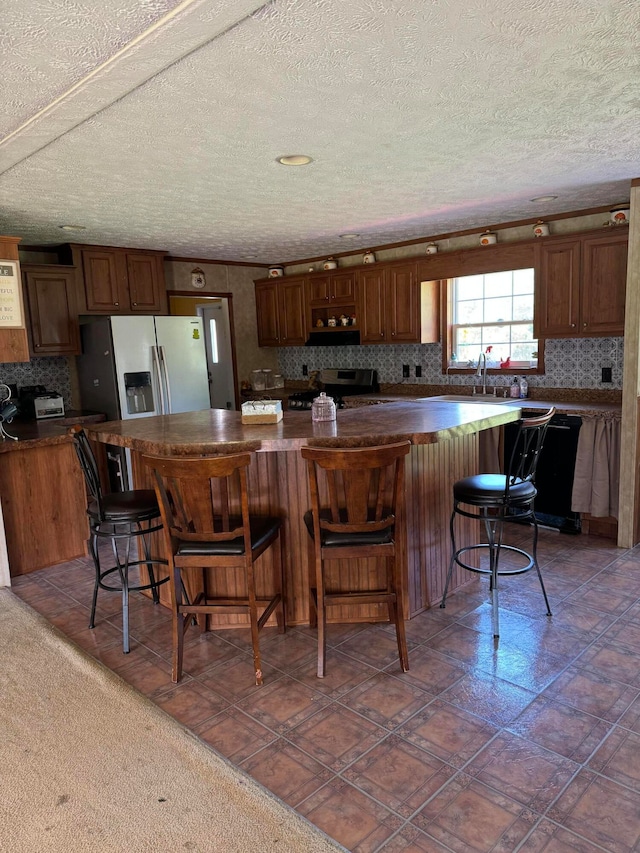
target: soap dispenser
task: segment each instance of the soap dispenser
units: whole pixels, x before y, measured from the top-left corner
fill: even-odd
[[[520,396],[520,388],[518,378],[514,376],[513,382],[510,387],[509,394],[510,398],[518,399]]]
[[[528,394],[528,384],[525,377],[521,376],[519,379],[519,398],[523,399],[527,398]]]

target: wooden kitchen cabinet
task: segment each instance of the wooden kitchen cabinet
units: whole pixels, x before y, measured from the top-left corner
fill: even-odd
[[[438,303],[438,283],[433,281],[419,282],[417,262],[403,262],[359,271],[358,285],[360,294],[359,323],[361,330],[361,340],[362,344],[385,343],[420,343],[435,342],[439,340]]]
[[[258,335],[259,346],[303,346],[308,336],[306,277],[292,277],[290,278],[257,282],[255,287]]]
[[[0,328],[0,364],[20,362],[27,362],[29,358],[28,336],[24,322],[20,327]],[[21,238],[6,236],[0,236],[0,259],[14,262],[19,265],[19,257],[18,248]],[[18,297],[22,301],[22,287],[18,287]]]
[[[26,296],[29,330],[30,347],[32,356],[77,355],[81,353],[76,292],[76,268],[53,265],[38,265],[26,264],[21,267]]]
[[[331,306],[339,307],[348,306],[355,310],[356,296],[356,277],[354,271],[345,271],[347,272],[329,273],[315,276],[309,279],[309,300],[311,308]]]
[[[143,314],[166,313],[166,289],[164,277],[163,252],[132,250],[124,248],[72,244],[67,247],[62,259],[71,261],[81,272],[83,285],[79,306],[79,313],[102,314]]]
[[[575,337],[587,337],[623,335],[628,238],[626,231],[578,237],[540,244],[538,262],[539,277],[536,289],[536,304],[534,330],[538,338]]]

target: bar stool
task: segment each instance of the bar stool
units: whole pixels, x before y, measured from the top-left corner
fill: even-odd
[[[395,625],[401,671],[408,671],[409,665],[404,622],[404,577],[406,569],[406,533],[404,513],[404,458],[410,451],[410,441],[392,444],[349,449],[336,448],[302,447],[301,454],[307,460],[312,508],[304,514],[304,521],[310,536],[309,564],[310,608],[310,625],[318,629],[317,675],[324,678],[326,654],[326,612],[329,605],[342,605],[384,603],[388,606],[389,621]],[[324,566],[326,560],[355,560],[369,557],[383,557],[386,562],[386,584],[382,590],[327,590]]]
[[[518,430],[505,474],[480,474],[464,478],[453,484],[454,503],[450,523],[452,551],[441,607],[445,608],[448,590],[455,564],[471,572],[489,575],[492,607],[492,628],[494,637],[499,637],[498,577],[521,574],[535,568],[541,586],[548,615],[552,615],[537,557],[538,526],[533,504],[537,493],[534,482],[536,469],[549,423],[555,412],[554,407],[543,415],[521,419],[518,423]],[[456,549],[454,521],[457,515],[482,520],[488,541]],[[503,544],[504,522],[517,522],[529,521],[533,529],[532,553],[519,547]],[[468,552],[484,553],[488,551],[489,566],[471,566],[463,557]],[[500,565],[501,554],[505,551],[518,555],[526,561],[524,566],[506,567]],[[475,507],[476,510],[463,509],[462,506]]]
[[[87,510],[90,529],[89,547],[95,569],[95,579],[90,618],[89,629],[94,629],[98,591],[120,592],[122,597],[123,643],[123,653],[129,653],[129,592],[150,590],[155,604],[159,602],[158,587],[168,581],[168,576],[157,580],[153,568],[154,563],[166,565],[168,560],[151,556],[148,535],[162,529],[162,523],[156,523],[161,517],[154,490],[134,490],[103,494],[96,459],[87,435],[81,426],[75,425],[70,430],[74,440],[74,445],[85,479],[89,495]],[[102,538],[110,541],[115,562],[114,566],[104,569],[101,565],[99,542]],[[130,584],[129,570],[133,567],[145,565],[149,575],[149,583]],[[131,544],[138,540],[144,553],[144,559],[131,560]],[[125,547],[118,550],[118,543],[122,543]]]
[[[177,683],[182,675],[185,632],[196,616],[203,632],[208,630],[208,616],[224,608],[230,613],[249,612],[256,686],[263,683],[258,633],[275,610],[280,633],[285,632],[284,582],[279,532],[282,522],[280,518],[249,515],[247,469],[251,461],[251,453],[245,452],[212,457],[143,457],[144,464],[151,470],[162,519],[169,562],[173,649],[172,680]],[[254,562],[272,545],[276,548],[274,563],[274,594],[257,595]],[[210,591],[208,569],[212,569],[225,585],[225,592],[216,596]],[[186,589],[190,573],[192,585],[194,569],[199,571],[200,590],[189,600]],[[239,579],[232,581],[230,570],[238,570]],[[258,618],[258,607],[264,608]]]

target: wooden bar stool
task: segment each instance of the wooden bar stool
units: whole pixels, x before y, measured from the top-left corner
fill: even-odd
[[[245,452],[213,457],[143,457],[143,462],[151,470],[163,522],[167,554],[169,561],[173,641],[172,681],[178,682],[182,676],[184,635],[195,615],[202,631],[208,630],[208,616],[226,608],[227,613],[249,613],[256,684],[263,684],[258,633],[275,610],[280,633],[285,632],[284,584],[280,543],[281,518],[249,515],[247,469],[251,461],[251,453]],[[266,597],[257,595],[254,568],[255,560],[272,545],[276,547],[274,580],[275,592]],[[229,592],[215,595],[209,590],[209,568],[226,584],[232,584],[228,570],[237,570],[240,577],[233,582],[233,589],[241,589],[241,593]],[[198,579],[200,587],[190,601],[186,590]]]
[[[489,576],[492,607],[492,628],[494,637],[499,637],[498,577],[520,574],[535,568],[540,582],[548,616],[552,615],[537,557],[538,526],[534,508],[536,490],[534,482],[536,469],[549,423],[556,411],[552,408],[543,415],[521,419],[518,423],[518,433],[504,474],[480,474],[464,478],[454,483],[453,491],[454,503],[450,523],[452,553],[441,608],[445,607],[449,584],[456,564],[466,570]],[[484,524],[487,541],[456,549],[455,536],[455,519],[457,515],[481,520]],[[509,522],[529,522],[533,529],[532,553],[521,548],[503,544],[504,523]],[[463,558],[468,552],[489,553],[489,565],[471,565]],[[520,566],[500,566],[502,552],[519,555],[523,560]]]
[[[309,583],[310,587],[310,625],[318,628],[317,676],[324,677],[326,653],[326,611],[328,606],[382,603],[388,605],[389,619],[395,626],[400,664],[403,671],[408,671],[409,667],[404,621],[404,578],[406,571],[406,535],[404,505],[404,462],[410,448],[410,441],[386,445],[350,449],[309,447],[301,448],[302,457],[307,459],[312,508],[304,514],[304,521],[310,535]],[[326,590],[325,560],[354,560],[380,556],[386,560],[386,583],[384,588],[375,590],[353,589]]]

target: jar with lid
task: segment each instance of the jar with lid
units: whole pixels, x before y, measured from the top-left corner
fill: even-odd
[[[285,383],[283,374],[274,374],[273,379],[273,386],[275,389],[284,388]]]
[[[264,389],[273,389],[274,385],[273,384],[273,371],[270,369],[263,369],[264,385]]]
[[[266,389],[264,372],[260,369],[258,370],[252,370],[251,375],[251,386],[253,391],[261,391]]]
[[[319,396],[314,399],[312,405],[312,422],[327,421],[332,421],[336,420],[336,406],[333,398],[327,397],[325,392],[320,392]]]

